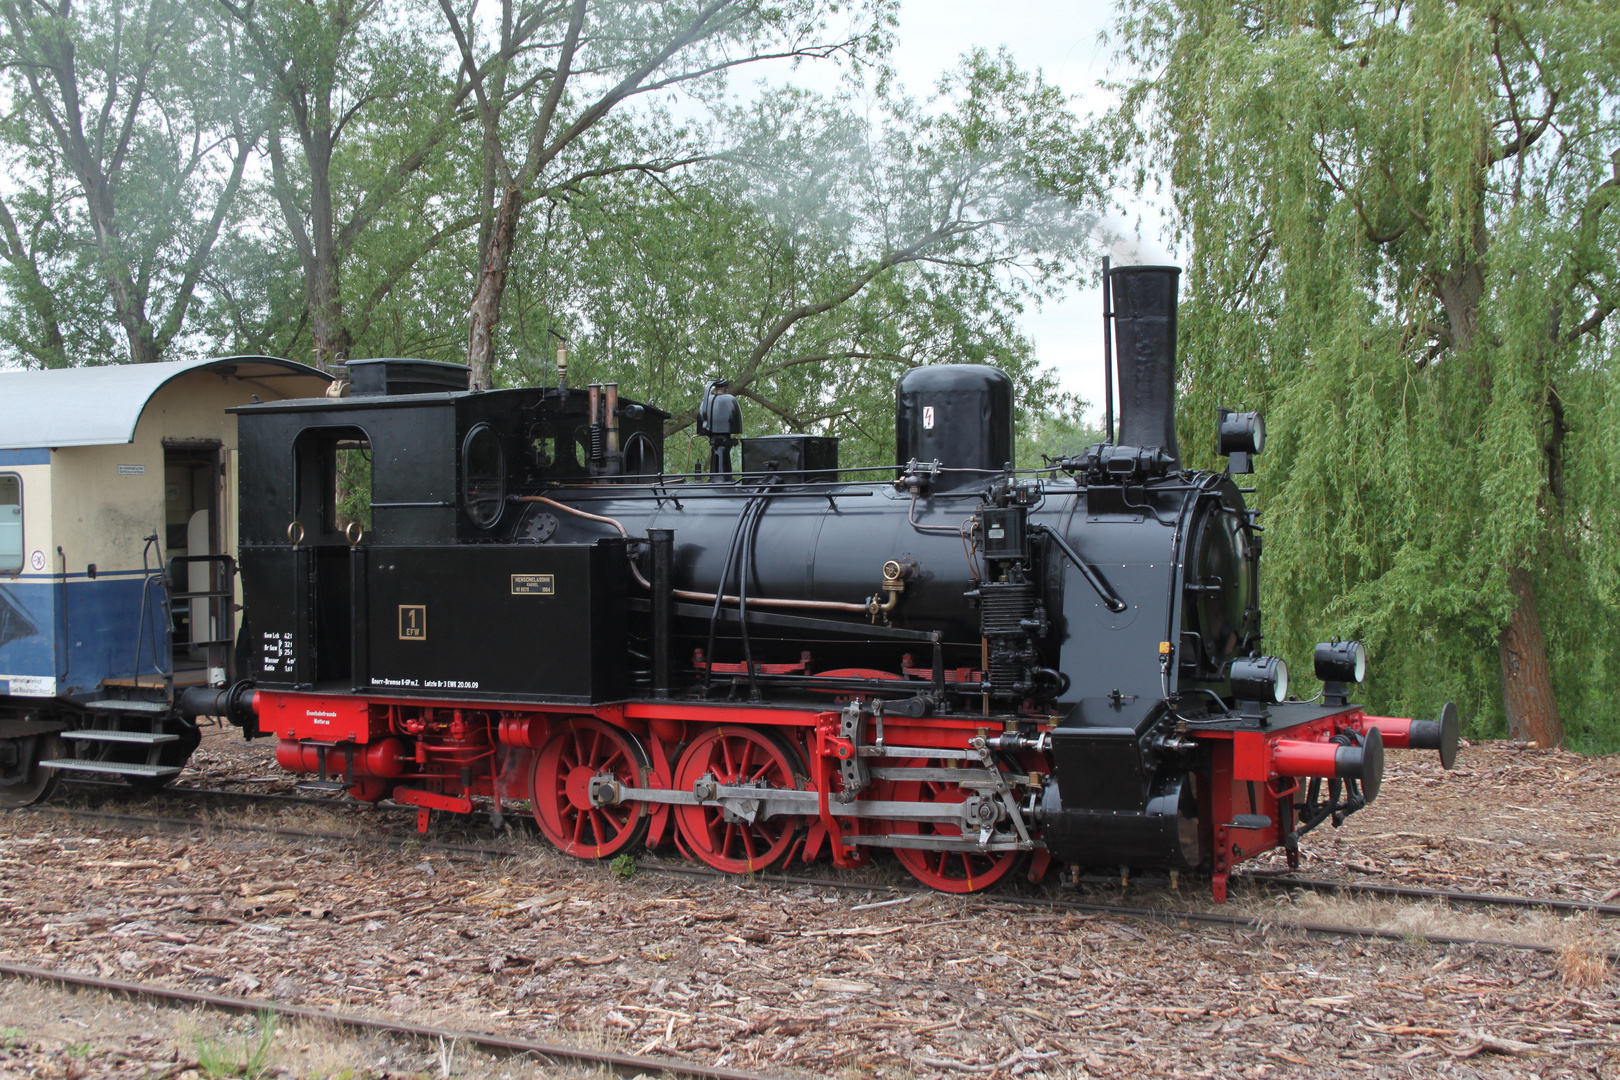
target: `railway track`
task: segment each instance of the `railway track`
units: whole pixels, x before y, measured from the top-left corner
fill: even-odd
[[[1164,924],[1214,925],[1257,932],[1282,930],[1312,935],[1406,942],[1420,941],[1430,945],[1495,947],[1546,954],[1556,953],[1559,947],[1542,943],[1305,921],[1264,919],[1228,913],[1008,894],[976,894],[963,900],[966,904],[997,905],[1102,914]],[[480,858],[509,858],[523,853],[510,847],[453,843],[373,834],[358,836],[338,832],[148,815],[36,806],[25,812],[122,824],[249,833],[301,840],[315,839],[363,846],[410,847]],[[770,873],[753,874],[751,881],[853,892],[890,891],[898,896],[910,894],[940,895],[920,885],[910,887]],[[678,876],[724,879],[730,876],[705,866],[648,859],[639,864],[642,870]],[[1535,906],[1533,898],[1506,897],[1512,907]],[[1489,894],[1458,894],[1478,902],[1490,902]],[[1620,961],[1620,950],[1604,950],[1605,958]],[[1317,882],[1326,888],[1340,883]],[[1420,890],[1444,896],[1439,890]],[[1288,881],[1281,878],[1256,880]]]
[[[1245,885],[1274,890],[1302,890],[1324,893],[1439,901],[1454,905],[1546,910],[1573,913],[1588,913],[1606,917],[1620,917],[1620,904],[1547,897],[1533,897],[1353,881],[1342,881],[1295,876],[1289,872],[1251,871],[1232,875],[1229,883],[1234,887]],[[269,793],[234,791],[228,789],[172,786],[162,790],[161,795],[314,805],[326,808],[416,813],[416,807],[387,804],[363,804],[343,799]],[[129,788],[120,782],[77,780],[66,782],[87,788],[127,792]],[[527,828],[529,821],[526,813],[513,815],[513,822]],[[1087,883],[1105,884],[1113,879],[1097,877],[1080,879]],[[677,866],[669,865],[668,872],[676,872]]]
[[[313,805],[332,809],[377,810],[415,813],[418,808],[400,806],[392,803],[374,804],[362,803],[349,798],[346,793],[331,797],[316,797],[270,792],[239,791],[223,788],[209,788],[171,785],[161,789],[149,797],[177,796],[196,797],[212,797],[254,802],[276,802]],[[88,790],[101,790],[110,794],[129,794],[131,789],[124,782],[74,778],[61,780],[61,785]]]
[[[700,1078],[704,1080],[780,1080],[769,1075],[719,1067],[704,1066],[683,1061],[569,1047],[521,1038],[416,1024],[275,1001],[234,997],[152,983],[131,981],[9,963],[0,963],[0,975],[132,995],[177,1004],[195,1004],[225,1011],[274,1014],[279,1018],[293,1018],[432,1041],[458,1042],[509,1055],[531,1055],[553,1061],[568,1061],[604,1067],[627,1076],[647,1074]]]
[[[1293,877],[1283,874],[1250,874],[1234,875],[1232,880],[1272,888],[1299,889],[1318,892],[1391,897],[1410,899],[1441,900],[1451,904],[1461,904],[1528,909],[1537,908],[1575,913],[1584,912],[1610,917],[1620,916],[1620,905],[1585,901],[1433,889],[1423,887],[1391,885],[1365,882],[1349,882]]]

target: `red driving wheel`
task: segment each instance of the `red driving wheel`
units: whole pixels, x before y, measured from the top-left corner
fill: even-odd
[[[1005,877],[1018,861],[1019,851],[974,852],[933,850],[914,848],[896,848],[895,853],[901,863],[916,879],[934,889],[952,893],[972,893],[988,888]],[[885,790],[874,797],[897,801],[919,801],[927,803],[962,803],[969,797],[969,792],[947,781],[902,779],[888,782]],[[889,831],[898,835],[920,835],[961,840],[962,834],[958,827],[945,822],[891,821]],[[942,768],[945,762],[928,759],[910,759],[904,765],[916,768]]]
[[[691,792],[695,783],[707,777],[724,786],[748,785],[791,790],[802,789],[802,767],[797,767],[796,754],[782,741],[766,733],[739,726],[723,725],[701,733],[686,749],[678,762],[675,789]],[[756,872],[770,867],[788,853],[801,822],[797,814],[747,820],[717,806],[681,805],[676,808],[677,826],[688,850],[704,863],[728,873]]]
[[[594,806],[590,800],[591,779],[605,774],[629,786],[644,787],[649,767],[646,755],[632,735],[598,719],[581,717],[564,722],[536,755],[531,790],[533,814],[543,834],[564,853],[584,859],[609,858],[639,845],[646,835],[649,817],[646,803],[629,802],[618,805]]]

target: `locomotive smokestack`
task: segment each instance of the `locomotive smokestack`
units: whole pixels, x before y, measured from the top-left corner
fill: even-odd
[[[1162,447],[1180,464],[1176,430],[1176,349],[1178,281],[1181,268],[1170,266],[1131,266],[1113,269],[1107,274],[1112,293],[1118,373],[1120,414],[1118,444],[1127,446]]]

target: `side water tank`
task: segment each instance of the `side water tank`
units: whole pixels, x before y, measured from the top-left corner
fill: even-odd
[[[912,459],[924,464],[938,459],[945,468],[979,471],[943,473],[936,487],[942,490],[982,485],[989,481],[991,472],[999,472],[1014,456],[1013,385],[1010,377],[997,368],[984,365],[932,365],[911,369],[900,378],[896,390],[896,424],[897,466],[903,468]]]

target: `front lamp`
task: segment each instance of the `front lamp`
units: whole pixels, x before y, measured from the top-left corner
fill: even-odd
[[[1357,641],[1333,641],[1319,643],[1315,646],[1314,667],[1316,677],[1324,682],[1352,683],[1359,684],[1365,681],[1367,666],[1367,653],[1364,645]]]
[[[1233,695],[1240,700],[1268,703],[1282,703],[1287,697],[1289,678],[1287,665],[1280,657],[1263,656],[1234,660],[1231,665],[1229,675]]]
[[[1245,474],[1253,472],[1252,457],[1261,453],[1265,443],[1265,427],[1262,415],[1257,412],[1240,412],[1220,407],[1218,411],[1218,453],[1229,457],[1230,473]]]

